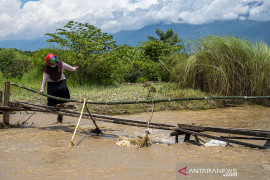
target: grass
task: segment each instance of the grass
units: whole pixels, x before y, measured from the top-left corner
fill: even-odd
[[[73,99],[86,99],[90,101],[132,101],[136,100],[157,99],[163,99],[185,97],[203,97],[208,95],[198,90],[188,89],[181,89],[177,88],[176,84],[172,83],[156,83],[150,82],[149,85],[155,88],[156,92],[150,92],[148,88],[146,88],[144,83],[126,83],[113,86],[75,86],[68,84],[72,100]],[[126,105],[87,105],[92,113],[105,114],[111,115],[114,114],[130,114],[142,112],[150,112],[152,105],[150,104],[130,104]],[[209,109],[213,108],[222,107],[223,103],[220,101],[215,101],[210,100],[206,101],[187,101],[175,102],[157,103],[155,107],[155,111],[189,109],[194,110]],[[41,104],[46,104],[47,100],[45,97],[39,95],[21,88],[15,86],[11,86],[11,101],[16,101],[16,100],[36,103]],[[17,82],[17,83],[30,88],[37,90],[40,88],[41,82],[35,83],[31,83],[23,84],[23,82]],[[79,109],[81,108],[81,104],[74,105]],[[0,90],[4,88],[3,83],[1,83]]]
[[[270,85],[270,49],[264,42],[252,43],[246,40],[233,37],[225,37],[211,36],[205,38],[200,41],[200,45],[196,53],[185,61],[179,64],[175,70],[178,74],[178,80],[180,87],[185,88],[200,89],[204,92],[209,92],[207,93],[229,96],[260,96],[269,95]]]

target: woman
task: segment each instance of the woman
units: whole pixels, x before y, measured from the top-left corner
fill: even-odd
[[[63,69],[66,69],[70,71],[75,71],[79,68],[78,66],[72,67],[62,61],[57,59],[56,55],[52,54],[47,54],[46,57],[46,61],[47,65],[44,70],[43,75],[43,80],[41,88],[39,92],[37,93],[39,94],[43,93],[47,82],[47,94],[54,96],[63,98],[70,99],[70,96],[66,81],[65,75],[63,73]],[[59,103],[61,107],[65,107],[64,103],[67,101],[62,101],[54,99],[48,98],[48,106],[54,106],[55,109],[57,109]]]

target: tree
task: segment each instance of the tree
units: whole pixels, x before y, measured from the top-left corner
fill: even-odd
[[[93,83],[108,83],[109,81],[113,81],[112,76],[113,71],[114,71],[113,67],[114,63],[110,57],[110,53],[116,48],[115,41],[112,42],[113,36],[101,32],[101,30],[87,23],[80,23],[72,21],[69,21],[64,27],[63,29],[57,29],[55,33],[50,33],[44,34],[52,38],[47,40],[48,42],[57,44],[64,49],[69,50],[69,52],[73,51],[71,59],[72,64],[80,65],[80,71],[77,72],[77,79],[79,82],[81,84],[86,81]]]
[[[148,40],[149,41],[141,42],[141,47],[145,53],[146,56],[149,56],[149,58],[156,62],[158,62],[162,56],[167,56],[179,51],[183,49],[182,41],[179,37],[178,39],[178,35],[174,33],[172,29],[168,29],[165,33],[163,30],[157,29],[156,28],[156,33],[159,38],[158,38],[151,36],[147,36]]]
[[[182,49],[183,48],[181,43],[182,41],[178,36],[172,29],[168,29],[165,33],[164,31],[157,28],[155,32],[156,32],[156,33],[159,38],[159,39],[155,37],[151,36],[147,36],[148,40],[157,41],[162,42],[170,46],[176,46]]]
[[[101,54],[108,51],[112,50],[115,46],[115,41],[112,41],[113,37],[114,36],[108,35],[106,34],[108,33],[102,33],[101,30],[87,23],[85,23],[85,24],[72,21],[69,21],[64,27],[64,29],[58,29],[57,28],[56,33],[50,33],[44,34],[52,37],[52,39],[48,39],[47,42],[51,42],[56,43],[63,47],[74,50],[78,55],[82,56],[86,56],[90,54]]]
[[[155,75],[151,77],[157,77],[162,80],[168,81],[171,74],[171,69],[175,63],[174,58],[175,60],[175,56],[181,56],[183,55],[179,52],[183,49],[182,41],[178,36],[172,29],[168,29],[165,33],[163,30],[157,29],[156,30],[156,35],[159,37],[147,36],[148,40],[149,41],[141,42],[140,47],[144,53],[145,57],[148,57],[145,59],[149,59],[152,61],[151,70],[152,68],[154,73],[150,74]]]

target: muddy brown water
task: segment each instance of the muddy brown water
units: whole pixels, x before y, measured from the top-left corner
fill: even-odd
[[[140,136],[144,136],[146,128],[140,127],[133,127],[101,122],[97,122],[100,128],[104,131],[104,135],[97,136],[87,130],[95,128],[93,123],[86,119],[81,119],[80,128],[76,134],[74,141],[75,146],[71,148],[68,146],[78,119],[79,118],[67,117],[65,115],[63,124],[55,124],[57,115],[42,113],[36,113],[28,120],[28,124],[23,128],[0,129],[0,179],[6,180],[13,179],[132,179],[186,179],[270,179],[270,149],[265,150],[250,148],[232,144],[234,146],[213,146],[207,147],[194,145],[191,143],[182,143],[174,144],[174,138],[169,136],[170,132],[161,130],[152,130],[150,137],[153,143],[150,147],[144,148],[125,147],[116,145],[117,139],[126,136],[133,137]],[[183,123],[192,124],[190,123],[200,124],[206,126],[214,126],[240,128],[263,129],[270,130],[270,109],[262,107],[235,107],[233,108],[228,108],[200,111],[173,111],[155,112],[152,121],[172,124]],[[184,175],[177,171],[183,168],[192,166],[196,164],[205,169],[213,169],[218,167],[222,168],[237,169],[237,175],[229,177],[225,177],[221,175],[215,176],[211,173],[193,174]],[[22,122],[29,118],[31,114],[17,113],[11,115],[10,123]],[[131,119],[144,120],[148,120],[151,113],[142,113],[133,115],[119,116]],[[266,141],[248,141],[262,146]],[[182,136],[179,141],[183,140]]]

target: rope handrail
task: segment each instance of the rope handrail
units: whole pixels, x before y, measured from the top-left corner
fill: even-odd
[[[90,104],[109,105],[126,104],[130,104],[149,103],[153,103],[168,102],[179,101],[198,100],[212,100],[231,99],[270,99],[270,96],[214,96],[212,97],[185,97],[181,98],[161,99],[146,100],[126,101],[88,101],[85,103]],[[62,98],[50,95],[43,93],[40,94],[40,95],[53,99],[70,102],[76,102],[83,103],[83,100],[70,99]],[[38,91],[32,89],[12,82],[10,84],[33,92],[37,93]]]

